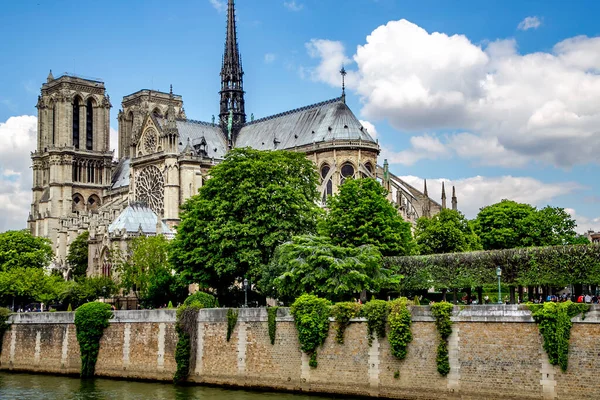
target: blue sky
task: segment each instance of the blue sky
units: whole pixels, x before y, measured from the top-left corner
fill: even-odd
[[[432,194],[437,197],[441,180],[456,185],[460,208],[471,218],[481,206],[509,197],[540,206],[549,204],[570,209],[582,229],[600,229],[600,186],[596,177],[600,147],[600,29],[596,16],[600,14],[600,3],[593,1],[562,2],[558,1],[432,1],[358,0],[349,1],[317,0],[237,0],[238,36],[245,72],[246,110],[257,118],[339,96],[339,68],[343,62],[348,70],[348,105],[381,141],[382,157],[390,158],[392,171],[418,186],[427,177]],[[222,0],[166,1],[49,2],[38,0],[4,3],[0,27],[2,62],[0,66],[0,230],[24,227],[30,200],[29,151],[34,150],[35,120],[35,100],[50,68],[56,77],[65,71],[103,80],[112,99],[111,127],[117,128],[116,118],[122,97],[143,88],[167,90],[170,83],[183,98],[187,117],[207,121],[218,112],[219,73],[225,30],[225,14]]]

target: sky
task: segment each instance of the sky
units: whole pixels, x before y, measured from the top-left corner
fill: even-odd
[[[238,39],[245,73],[246,111],[258,118],[340,96],[341,90],[340,66],[346,68],[347,103],[382,148],[380,163],[388,159],[391,171],[421,189],[426,178],[430,196],[438,200],[442,182],[456,187],[459,209],[469,218],[474,218],[480,208],[506,198],[542,207],[548,205],[565,208],[578,222],[578,231],[600,230],[600,183],[597,177],[600,149],[600,27],[596,18],[600,13],[600,2],[580,0],[575,2],[511,0],[496,1],[314,0],[236,0]],[[50,69],[56,78],[65,72],[103,80],[113,105],[111,112],[111,148],[116,149],[117,115],[122,97],[141,89],[167,90],[172,83],[174,92],[183,96],[187,118],[209,121],[218,111],[219,74],[225,34],[225,0],[181,0],[174,2],[143,0],[89,2],[24,0],[4,3],[0,23],[0,171],[0,231],[25,228],[31,200],[31,151],[35,150],[37,97]]]

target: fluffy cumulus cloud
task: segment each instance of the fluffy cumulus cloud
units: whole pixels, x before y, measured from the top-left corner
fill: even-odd
[[[600,38],[576,37],[557,43],[550,52],[518,54],[516,40],[495,40],[483,46],[473,43],[465,35],[449,35],[438,32],[431,33],[406,20],[398,20],[376,28],[357,49],[352,58],[355,67],[348,73],[347,86],[357,92],[363,106],[361,112],[364,117],[375,122],[385,119],[397,130],[423,136],[427,141],[432,138],[422,132],[459,132],[436,137],[447,150],[460,157],[490,165],[525,165],[531,161],[565,167],[599,161],[597,155],[600,150],[600,55]],[[339,87],[339,66],[350,61],[341,42],[313,38],[306,46],[310,55],[318,60],[317,65],[309,69],[309,78]]]
[[[518,24],[517,29],[525,31],[531,29],[537,29],[541,24],[541,19],[536,16],[531,17],[530,15],[529,17],[527,17]]]
[[[36,148],[37,117],[33,116],[17,116],[9,118],[6,122],[0,122],[0,232],[10,229],[21,229],[25,228],[31,201],[31,195],[32,173],[30,167],[30,152]]]
[[[474,218],[482,207],[498,202],[503,199],[508,199],[541,207],[545,206],[555,198],[582,189],[581,185],[575,182],[546,183],[530,177],[517,177],[513,176],[491,177],[476,176],[457,180],[450,180],[442,178],[427,180],[429,196],[434,199],[441,199],[441,184],[445,181],[447,198],[451,199],[451,187],[455,185],[458,202],[458,208],[469,218]],[[422,189],[424,182],[422,178],[414,176],[402,176],[401,178],[416,188]]]
[[[366,120],[359,120],[359,121],[362,125],[365,128],[372,138],[376,139],[378,136],[378,134],[375,125],[370,122]]]

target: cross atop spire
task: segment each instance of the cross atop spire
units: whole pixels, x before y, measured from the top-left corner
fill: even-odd
[[[246,121],[243,85],[243,72],[241,58],[238,47],[235,14],[235,7],[234,0],[228,0],[226,37],[221,72],[220,111],[219,118],[222,129],[225,130],[227,126],[230,113],[232,113],[232,137],[229,139],[234,143],[237,134]]]
[[[343,65],[342,66],[340,71],[339,71],[342,78],[342,100],[345,104],[345,76],[347,75],[347,71],[345,69]]]

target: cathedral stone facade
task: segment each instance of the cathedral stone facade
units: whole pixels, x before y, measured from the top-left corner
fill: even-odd
[[[111,103],[103,82],[66,74],[57,78],[50,73],[42,87],[38,102],[38,125],[37,148],[32,154],[33,172],[33,200],[27,225],[33,234],[50,238],[55,250],[55,267],[66,270],[65,260],[70,242],[85,229],[90,231],[89,275],[111,275],[110,252],[115,245],[125,251],[127,239],[140,235],[173,234],[173,227],[178,224],[180,204],[197,192],[209,176],[211,167],[221,161],[231,148],[250,147],[261,150],[285,149],[304,153],[315,164],[321,179],[319,188],[322,204],[347,178],[372,177],[377,179],[389,190],[389,200],[395,203],[404,219],[414,223],[418,217],[434,215],[447,205],[444,190],[441,205],[428,197],[426,184],[422,192],[390,173],[386,162],[378,164],[379,146],[345,103],[345,91],[340,97],[259,119],[246,119],[243,82],[243,73],[237,41],[233,0],[228,1],[227,30],[221,74],[219,118],[208,123],[186,118],[181,95],[151,90],[141,90],[124,97],[118,115],[118,162],[109,148],[109,123]],[[452,207],[456,209],[456,198],[453,190]]]

